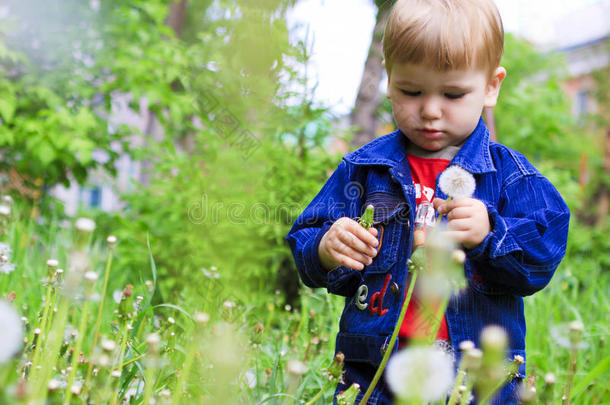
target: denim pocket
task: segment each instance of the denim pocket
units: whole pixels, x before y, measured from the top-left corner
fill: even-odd
[[[409,220],[409,210],[407,204],[402,196],[386,192],[375,192],[366,196],[364,207],[370,204],[375,207],[374,224],[378,231],[378,237],[379,241],[378,252],[372,263],[364,269],[365,274],[372,274],[387,273],[398,260],[398,256],[401,238],[404,232],[408,232]]]

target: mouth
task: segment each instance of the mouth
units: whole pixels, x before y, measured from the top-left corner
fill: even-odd
[[[443,132],[442,131],[435,128],[422,128],[418,130],[420,134],[427,138],[435,139],[443,136]]]

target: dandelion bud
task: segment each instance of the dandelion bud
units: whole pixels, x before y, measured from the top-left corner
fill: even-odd
[[[464,251],[460,249],[457,249],[453,251],[451,257],[453,261],[457,263],[462,264],[465,262],[466,256],[465,252]]]
[[[7,301],[10,303],[13,303],[16,298],[16,293],[15,291],[11,291],[8,295],[7,297]]]
[[[196,322],[200,324],[204,324],[208,322],[210,319],[210,315],[207,313],[195,311],[193,318],[195,321]]]
[[[460,385],[458,388],[458,393],[461,394],[462,394],[467,391],[467,387],[464,385]]]
[[[478,370],[481,365],[483,355],[481,350],[475,348],[465,352],[464,357],[464,362],[466,370],[471,371]]]
[[[460,341],[459,347],[462,352],[467,352],[475,348],[475,346],[473,342],[469,340],[465,340],[461,342]]]
[[[329,378],[338,379],[342,376],[345,358],[344,354],[341,352],[337,352],[332,362],[327,371]]]
[[[357,383],[353,383],[348,389],[341,393],[337,397],[337,405],[350,405],[354,404],[358,395],[360,391],[360,385]]]
[[[292,360],[288,361],[287,367],[287,371],[291,374],[295,376],[300,376],[304,374],[308,371],[308,367],[302,362],[298,360]]]
[[[72,385],[71,389],[71,393],[76,396],[80,395],[82,387],[83,386],[79,385],[75,384],[76,385]]]
[[[264,325],[261,323],[257,323],[254,328],[254,332],[258,334],[262,333],[264,330]]]
[[[570,322],[569,326],[569,339],[572,346],[572,347],[576,347],[580,341],[584,327],[582,323],[583,322],[579,322],[578,320]]]
[[[50,379],[47,385],[48,390],[51,391],[55,391],[60,388],[60,383],[59,381],[55,379]]]
[[[46,262],[47,265],[49,269],[53,269],[57,268],[59,264],[58,260],[54,259],[48,259]]]
[[[89,218],[85,218],[81,217],[76,220],[75,224],[75,228],[79,231],[85,233],[91,233],[94,231],[96,226],[95,221]]]
[[[104,339],[103,341],[102,339],[101,345],[102,349],[107,352],[113,352],[116,347],[116,342],[113,340],[108,339]]]
[[[497,326],[488,326],[483,329],[480,339],[482,348],[484,352],[492,352],[495,354],[503,354],[507,346],[508,342],[508,337],[505,331],[501,327]]]
[[[92,271],[87,271],[84,275],[85,280],[89,281],[89,282],[93,283],[98,280],[98,275],[96,272]]]

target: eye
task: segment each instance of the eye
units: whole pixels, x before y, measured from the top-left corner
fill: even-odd
[[[445,93],[445,97],[452,100],[459,99],[463,97],[466,93]]]
[[[404,94],[411,97],[415,97],[420,95],[421,93],[421,91],[413,91],[401,90],[403,94]]]

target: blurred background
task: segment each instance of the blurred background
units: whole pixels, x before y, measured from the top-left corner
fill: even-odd
[[[230,294],[283,290],[288,303],[297,299],[299,286],[291,256],[283,238],[294,221],[347,152],[394,129],[390,106],[383,95],[386,77],[381,65],[381,33],[392,1],[352,0],[233,0],[149,1],[127,0],[3,1],[0,7],[0,181],[2,191],[24,204],[39,225],[52,220],[61,224],[77,215],[95,216],[100,234],[116,233],[119,238],[118,260],[126,279],[147,262],[146,237],[157,260],[165,296],[184,293],[206,277],[200,269],[217,266],[228,286],[239,284]],[[497,108],[483,114],[498,141],[523,152],[559,188],[583,229],[597,234],[607,227],[610,154],[608,89],[610,66],[610,1],[497,1],[508,33],[503,63],[509,72]]]

